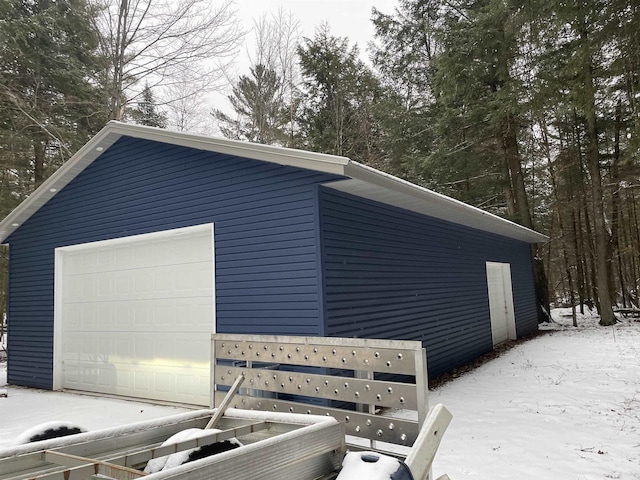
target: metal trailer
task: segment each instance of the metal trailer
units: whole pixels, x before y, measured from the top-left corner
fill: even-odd
[[[321,478],[339,468],[345,448],[344,427],[333,418],[265,412],[228,410],[217,427],[221,432],[212,431],[209,436],[161,447],[162,442],[176,433],[189,428],[205,428],[215,410],[201,410],[190,413],[167,417],[157,421],[147,421],[115,428],[47,440],[0,451],[0,480],[32,479],[63,480],[98,478],[111,478],[126,480],[144,477],[150,480],[165,479],[278,479],[289,478],[310,479]],[[173,469],[147,475],[140,470],[151,459],[225,440],[235,437],[243,443],[242,447],[182,465]]]
[[[139,478],[192,480],[207,479],[305,480],[343,478],[348,473],[338,474],[348,450],[366,450],[405,459],[407,474],[415,480],[426,480],[441,438],[452,416],[443,406],[435,406],[427,418],[426,355],[419,342],[302,337],[228,335],[214,334],[212,338],[212,404],[219,407],[119,427],[37,442],[0,451],[0,480],[35,479],[64,480],[102,478],[130,480]],[[144,474],[141,470],[148,460],[230,439],[237,438],[244,446],[156,473]],[[203,437],[163,446],[163,442],[176,433],[190,428],[207,429],[215,424],[216,430]],[[415,410],[417,420],[405,420],[393,414],[392,409]],[[368,463],[375,457],[363,456]]]

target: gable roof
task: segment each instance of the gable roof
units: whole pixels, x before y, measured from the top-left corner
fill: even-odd
[[[237,156],[343,176],[345,179],[328,183],[324,186],[351,194],[492,233],[530,243],[546,242],[549,237],[472,206],[343,157],[293,149],[206,136],[175,132],[162,129],[111,121],[0,223],[0,242],[2,242],[32,215],[121,137],[130,137]]]

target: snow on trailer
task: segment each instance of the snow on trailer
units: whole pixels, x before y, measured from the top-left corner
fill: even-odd
[[[327,338],[230,335],[217,334],[212,337],[212,400],[218,407],[115,428],[40,441],[0,451],[0,480],[35,479],[78,479],[101,478],[132,480],[137,478],[194,480],[215,478],[234,480],[295,478],[299,480],[360,480],[365,475],[371,480],[426,480],[441,438],[451,419],[451,414],[439,404],[427,416],[426,355],[419,342]],[[381,415],[389,408],[417,409],[417,422]]]

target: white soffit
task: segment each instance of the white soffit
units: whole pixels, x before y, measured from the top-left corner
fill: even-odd
[[[345,174],[349,179],[328,183],[325,186],[361,197],[387,204],[484,231],[512,238],[529,243],[540,243],[548,241],[548,237],[544,235],[480,209],[446,196],[361,164],[352,161],[345,167]]]
[[[350,160],[344,157],[214,137],[175,132],[152,127],[133,125],[111,121],[0,223],[0,243],[4,240],[105,151],[122,137],[136,138],[242,157],[349,177],[345,180],[326,183],[328,187],[366,198],[485,231],[532,243],[547,242],[548,237],[472,206]]]

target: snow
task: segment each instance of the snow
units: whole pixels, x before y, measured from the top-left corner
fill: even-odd
[[[570,310],[553,311],[556,322],[535,338],[517,345],[500,356],[430,392],[429,404],[443,403],[453,414],[453,420],[445,434],[433,466],[435,478],[446,472],[452,479],[563,479],[572,480],[618,479],[627,480],[640,479],[640,320],[624,319],[614,327],[600,327],[593,315],[579,316],[577,329],[571,326]],[[186,408],[159,405],[101,397],[6,386],[6,363],[0,363],[0,389],[7,389],[8,398],[0,397],[0,448],[9,446],[17,436],[33,426],[50,421],[70,421],[92,431],[191,411]]]
[[[255,411],[230,408],[225,411],[225,416],[231,418],[250,419],[258,421],[267,421],[280,422],[301,425],[312,425],[329,422],[335,424],[337,421],[332,417],[316,415],[283,412],[261,411]]]
[[[11,386],[6,386],[6,363],[0,363],[0,388],[6,388],[9,396],[0,398],[0,449],[14,445],[17,438],[27,430],[46,422],[70,422],[81,426],[89,432],[122,425],[174,415],[181,412],[188,412],[192,409],[173,406],[167,406],[95,396],[50,391]]]
[[[366,452],[349,452],[345,457],[342,465],[342,469],[336,480],[348,480],[359,479],[364,480],[387,479],[391,479],[393,474],[397,472],[401,467],[399,461],[393,457],[380,454],[373,454]],[[372,457],[367,461],[367,457]]]
[[[556,323],[544,328],[547,332],[512,349],[498,358],[432,392],[429,399],[430,404],[443,403],[453,414],[453,420],[445,434],[434,463],[435,476],[446,473],[453,479],[604,479],[640,479],[640,321],[623,320],[614,327],[599,327],[595,316],[589,315],[578,317],[578,329],[571,326],[570,309],[559,309],[552,312]]]
[[[186,462],[189,456],[196,449],[189,449],[166,456],[153,459],[148,462],[144,470],[145,473],[153,473],[177,466],[181,465]],[[174,444],[189,440],[197,439],[212,433],[217,433],[221,430],[214,429],[206,430],[194,428],[190,428],[177,433],[168,438],[161,446],[165,446]]]
[[[75,433],[86,432],[86,430],[80,426],[67,421],[50,421],[35,426],[21,433],[14,441],[14,445],[20,445],[28,443],[32,441],[31,439],[35,437],[41,436],[48,431],[52,432],[70,430],[75,431]]]
[[[191,453],[196,452],[199,448],[184,450],[167,456],[151,459],[147,464],[144,470],[145,473],[154,473],[179,466],[187,462]],[[171,445],[190,440],[195,440],[212,434],[221,432],[221,430],[215,429],[208,429],[189,428],[181,431],[173,435],[163,442],[161,446]],[[237,439],[233,438],[228,441],[239,447],[243,446]]]

